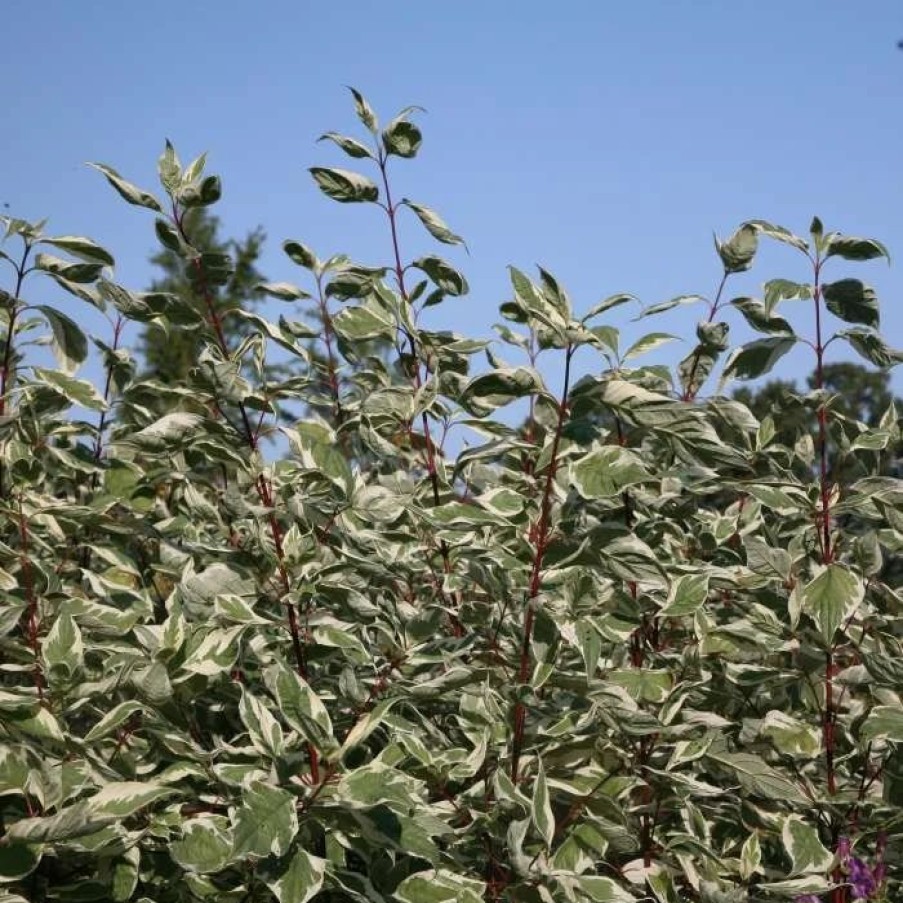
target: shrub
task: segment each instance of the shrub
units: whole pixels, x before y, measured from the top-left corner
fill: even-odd
[[[304,281],[262,286],[288,306],[276,322],[248,310],[238,343],[224,327],[212,298],[231,273],[229,255],[195,249],[185,213],[217,202],[222,189],[201,158],[184,167],[168,143],[159,163],[160,199],[98,163],[95,167],[128,203],[153,211],[159,243],[183,257],[196,297],[134,292],[112,281],[113,256],[87,238],[46,236],[41,225],[7,218],[3,260],[11,266],[0,361],[0,582],[5,600],[0,615],[0,901],[401,901],[695,901],[895,899],[901,884],[902,601],[890,567],[903,541],[901,482],[879,475],[882,453],[901,439],[893,404],[875,427],[843,417],[821,382],[826,347],[840,339],[880,368],[901,359],[881,338],[875,292],[837,265],[888,256],[881,243],[825,231],[816,218],[806,239],[756,219],[716,244],[724,276],[697,329],[697,344],[674,374],[641,358],[670,337],[653,332],[622,352],[610,318],[634,300],[617,293],[579,315],[554,275],[511,270],[512,298],[502,304],[498,340],[516,363],[503,361],[496,344],[426,327],[431,307],[467,292],[465,276],[436,253],[405,261],[396,221],[413,215],[439,244],[463,243],[432,209],[399,196],[390,167],[416,155],[422,136],[409,108],[382,129],[362,94],[352,93],[365,138],[324,135],[374,175],[316,166],[310,172],[323,193],[339,203],[377,205],[385,215],[390,262],[366,267],[339,253],[322,260],[301,240],[283,244]],[[737,311],[760,336],[728,353],[725,375],[757,378],[798,342],[813,349],[817,386],[797,399],[818,426],[791,447],[779,444],[780,425],[719,394],[700,395],[729,343],[727,315]],[[129,320],[201,334],[204,348],[184,385],[140,380],[120,336]],[[77,375],[91,344],[75,321],[57,308],[24,300],[30,277],[48,278],[108,315],[112,339],[92,339],[106,371],[101,389]],[[798,254],[797,280],[770,278],[761,298],[724,299],[732,275],[751,268],[760,240],[780,241]],[[854,456],[869,475],[835,486],[831,457]],[[803,301],[815,312],[815,335],[798,336],[784,314]],[[572,364],[578,348],[598,351],[604,370],[580,377]],[[282,417],[292,417],[276,460],[265,443]],[[57,366],[40,366],[30,355],[35,342],[50,342]],[[549,357],[561,363],[560,385],[550,387],[538,366]],[[504,412],[516,400],[529,412],[519,427]],[[688,298],[644,309],[652,317]],[[848,325],[829,335],[828,314]]]

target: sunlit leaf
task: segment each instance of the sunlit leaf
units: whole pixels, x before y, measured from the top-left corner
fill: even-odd
[[[328,140],[334,143],[348,155],[353,158],[373,158],[372,151],[365,145],[353,138],[333,132],[327,132],[321,136],[319,140]]]
[[[447,262],[436,256],[426,256],[413,261],[411,265],[423,271],[444,293],[455,297],[466,294],[470,290],[466,278]]]
[[[722,261],[726,273],[736,273],[748,270],[752,265],[758,246],[758,230],[750,224],[743,224],[727,241],[719,242],[716,238],[716,248]]]
[[[838,256],[846,260],[857,261],[864,261],[882,257],[886,258],[890,263],[890,256],[885,246],[875,239],[846,236],[834,233],[829,237],[826,256]]]
[[[861,581],[851,571],[839,564],[830,564],[803,588],[804,609],[813,617],[825,642],[829,644],[833,641],[836,630],[855,612],[864,595],[864,588]]]
[[[353,96],[358,117],[364,126],[369,130],[374,133],[378,130],[378,121],[375,114],[367,101],[361,93],[354,88],[348,87]]]
[[[837,331],[837,335],[845,339],[857,353],[874,365],[883,368],[889,368],[903,362],[903,352],[890,347],[878,333],[872,330],[863,327]]]
[[[825,873],[833,861],[833,854],[824,847],[819,838],[818,830],[799,816],[792,815],[783,820],[782,837],[784,847],[792,863],[792,874]]]
[[[327,861],[311,854],[299,847],[291,856],[285,869],[275,880],[267,881],[267,885],[280,903],[305,903],[317,894],[322,888],[327,865]]]
[[[58,364],[63,372],[69,375],[73,374],[80,364],[84,362],[88,354],[87,339],[83,332],[73,320],[54,308],[44,305],[37,305],[35,309],[40,310],[44,315],[51,328],[53,335],[53,348]]]
[[[252,856],[261,857],[285,855],[298,829],[298,820],[295,805],[295,797],[287,791],[256,780],[243,789],[241,804],[232,817],[233,829],[233,855],[243,859]]]
[[[742,379],[754,379],[769,373],[779,359],[792,349],[798,340],[793,336],[777,336],[769,338],[756,340],[745,345],[732,354],[725,365],[725,374]]]
[[[826,305],[829,311],[846,322],[861,324],[874,329],[878,328],[880,319],[877,298],[874,290],[855,279],[845,279],[838,281],[824,284],[822,290]]]
[[[107,408],[107,404],[94,385],[86,380],[77,379],[61,371],[49,370],[39,367],[33,367],[35,379],[57,392],[71,403],[91,410],[102,411]]]
[[[97,263],[107,266],[113,266],[115,262],[113,256],[105,249],[92,240],[82,236],[60,236],[41,239],[41,243],[49,244],[74,256],[91,263]]]
[[[534,826],[544,842],[547,849],[551,848],[555,830],[555,820],[550,801],[550,796],[543,766],[540,759],[534,786],[532,801],[532,818]]]
[[[581,457],[571,469],[570,474],[572,484],[584,498],[599,498],[615,496],[629,486],[648,480],[648,473],[640,457],[632,450],[616,446],[606,446],[596,449]]]
[[[419,128],[413,123],[409,121],[403,115],[393,120],[387,125],[382,134],[382,144],[387,155],[393,155],[405,158],[414,158],[422,142],[422,134]]]
[[[309,171],[322,192],[332,199],[343,203],[366,202],[374,202],[378,200],[379,194],[377,186],[368,178],[360,174],[336,168],[312,167]]]

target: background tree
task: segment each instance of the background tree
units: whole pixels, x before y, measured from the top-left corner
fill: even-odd
[[[893,402],[898,412],[903,411],[903,400],[895,396],[890,385],[890,373],[884,370],[871,370],[859,364],[847,362],[825,364],[823,371],[823,387],[829,398],[836,428],[833,445],[834,466],[849,467],[856,453],[844,453],[842,462],[837,459],[836,451],[839,446],[845,452],[842,436],[853,437],[856,431],[855,424],[860,423],[873,428],[879,425]],[[815,428],[815,405],[806,405],[798,392],[795,380],[770,380],[757,389],[744,386],[734,391],[733,397],[747,406],[759,420],[770,414],[775,424],[776,438],[781,444],[792,446],[801,436],[812,434]],[[891,441],[883,458],[882,473],[896,474],[898,461],[903,452],[899,441]],[[807,377],[806,384],[810,391],[815,391],[816,377],[814,373]]]
[[[842,416],[862,422],[869,426],[877,426],[892,401],[900,407],[901,399],[895,398],[890,387],[890,371],[870,370],[858,364],[847,362],[841,362],[826,365],[823,369],[825,389],[836,397],[832,405],[834,411]],[[810,389],[815,388],[815,377],[812,373],[806,381]]]
[[[825,364],[823,370],[824,388],[833,396],[832,409],[844,417],[857,420],[869,426],[877,426],[892,401],[896,402],[899,408],[903,400],[895,397],[890,387],[889,371],[871,370],[859,364],[848,362]],[[746,386],[736,389],[732,397],[748,406],[758,419],[787,406],[789,396],[797,391],[796,382],[789,380],[770,380],[757,389]],[[807,376],[807,387],[813,391],[816,383],[815,373]]]
[[[259,227],[251,231],[242,240],[221,238],[219,219],[202,206],[187,210],[184,227],[194,246],[201,251],[228,255],[231,261],[231,273],[225,285],[212,287],[213,296],[228,339],[236,344],[253,330],[251,324],[235,315],[235,311],[246,310],[257,305],[265,294],[256,287],[265,279],[257,267],[265,239],[265,232]],[[145,325],[138,345],[145,364],[143,376],[170,385],[181,385],[190,371],[196,364],[204,339],[196,328],[179,329],[155,320]],[[150,261],[161,273],[150,286],[150,292],[164,292],[178,296],[182,301],[197,308],[202,316],[201,302],[192,284],[189,264],[174,250],[163,248],[151,257]]]

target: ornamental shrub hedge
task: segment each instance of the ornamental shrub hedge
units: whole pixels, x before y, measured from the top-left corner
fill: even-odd
[[[888,256],[880,242],[826,230],[816,217],[806,236],[754,219],[715,245],[724,276],[711,299],[687,296],[640,310],[648,318],[685,302],[702,305],[694,348],[673,373],[643,356],[672,337],[655,331],[622,350],[615,322],[641,309],[626,293],[577,308],[551,272],[512,273],[493,342],[430,328],[431,308],[467,293],[466,277],[438,253],[407,260],[396,229],[402,216],[417,219],[439,246],[464,243],[431,208],[404,197],[399,162],[415,156],[422,140],[410,107],[382,128],[363,95],[352,92],[362,137],[324,135],[362,171],[314,166],[310,174],[326,197],[383,211],[388,257],[373,266],[286,240],[300,284],[266,283],[283,312],[274,319],[243,310],[240,342],[212,301],[232,262],[193,244],[185,213],[217,202],[222,188],[201,157],[185,167],[167,142],[154,195],[102,164],[94,166],[126,202],[151,213],[158,242],[183,257],[193,294],[137,293],[115,282],[112,254],[85,237],[47,235],[43,225],[5,217],[0,366],[0,901],[272,901],[615,903],[899,900],[903,875],[903,603],[895,566],[903,544],[903,482],[881,474],[901,432],[893,404],[875,428],[843,416],[819,379],[830,344],[844,343],[881,369],[902,359],[881,337],[876,293],[858,278],[863,262]],[[763,418],[721,393],[712,376],[755,379],[798,344],[811,348],[818,384],[797,403],[815,414],[816,434]],[[184,386],[140,380],[122,333],[131,321],[202,334],[205,346]],[[731,276],[751,269],[761,241],[787,245],[787,275],[766,280],[760,297],[730,297]],[[36,301],[47,278],[108,317],[110,334],[88,338],[70,313]],[[731,349],[729,325],[741,317],[761,337]],[[104,366],[97,386],[78,373],[91,354]],[[598,353],[590,375],[576,372],[577,349]],[[803,307],[814,333],[795,332]],[[55,367],[36,351],[50,344]]]

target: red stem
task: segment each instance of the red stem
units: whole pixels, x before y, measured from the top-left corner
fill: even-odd
[[[103,450],[103,435],[106,424],[107,411],[103,410],[100,415],[94,449],[94,459],[95,463],[100,461]],[[115,354],[118,349],[124,322],[123,317],[118,314],[114,327],[112,350]],[[103,397],[105,402],[109,403],[112,383],[113,362],[107,367]],[[96,489],[97,481],[96,473],[93,481]]]
[[[820,526],[822,559],[825,565],[830,564],[833,559],[833,551],[831,541],[830,488],[828,475],[827,440],[827,412],[823,398],[817,411],[821,509],[819,522]],[[823,362],[825,346],[822,340],[821,317],[821,287],[819,281],[821,261],[816,259],[813,291],[816,325],[816,342],[815,346],[816,360],[816,389],[821,392],[824,387],[824,373]]]
[[[11,303],[7,333],[2,362],[0,366],[0,418],[6,414],[6,399],[10,374],[14,332],[16,320],[20,311],[19,299],[27,268],[27,262],[32,246],[25,240],[23,254],[20,263],[16,269],[17,275],[16,284]]]
[[[400,296],[405,303],[410,303],[404,279],[405,268],[402,264],[396,219],[397,209],[393,202],[387,172],[387,156],[379,149],[377,161],[385,194],[385,209],[389,222],[394,259],[394,271]],[[429,420],[425,410],[421,416],[426,458],[426,467],[431,486],[434,507],[441,505],[438,475],[435,460],[435,447],[432,439]],[[414,387],[418,390],[422,388],[423,383],[420,370],[420,361],[418,357],[415,336],[408,331],[404,330],[412,358]],[[444,540],[439,543],[444,573],[450,574],[452,570],[449,551]],[[463,627],[455,614],[450,613],[452,629],[455,635],[459,637],[464,633]]]
[[[689,377],[687,381],[687,385],[683,397],[683,401],[693,401],[698,393],[700,386],[695,386],[696,375],[701,358],[701,349],[697,347],[692,363]],[[720,307],[720,300],[729,275],[729,271],[725,270],[718,288],[714,302],[710,306],[708,316],[705,323],[711,323]]]
[[[96,465],[100,463],[103,452],[103,439],[106,426],[107,411],[103,410],[100,415],[97,426],[93,452],[93,459]],[[89,567],[91,559],[91,548],[90,543],[91,531],[88,531],[82,541],[81,565],[85,570]],[[114,325],[112,350],[114,354],[118,349],[122,331],[125,322],[122,316],[118,315]],[[107,367],[103,397],[105,402],[109,403],[112,386],[113,362],[111,361]],[[99,476],[97,472],[92,475],[91,482],[92,490],[96,490],[99,483]]]
[[[529,676],[532,636],[535,617],[534,602],[540,591],[543,561],[549,540],[553,488],[558,466],[558,452],[563,429],[567,417],[571,362],[575,348],[569,344],[566,349],[564,383],[558,407],[558,414],[540,510],[539,520],[533,533],[534,537],[534,555],[527,595],[523,638],[521,648],[518,672],[518,680],[521,685],[525,684]],[[518,700],[515,705],[514,716],[511,774],[513,782],[517,781],[525,727],[526,709],[522,701]]]
[[[318,275],[316,280],[318,292],[318,304],[323,331],[323,338],[325,343],[327,355],[327,370],[329,386],[333,399],[336,427],[342,424],[343,416],[340,395],[340,390],[337,372],[337,362],[333,344],[335,336],[332,318],[329,312],[325,295],[322,284],[322,276]]]
[[[297,671],[303,680],[307,681],[306,657],[302,643],[296,609],[287,597],[290,590],[290,581],[285,562],[282,528],[276,517],[272,486],[261,473],[255,481],[255,487],[262,504],[268,509],[267,520],[277,558],[277,569],[282,589],[283,603],[286,607],[289,630]],[[220,350],[226,358],[230,353],[222,322],[204,273],[199,257],[195,257],[192,262],[196,274],[198,289],[206,309],[208,322],[213,329]],[[241,418],[246,442],[252,452],[257,452],[259,447],[258,434],[253,428],[245,405],[240,400],[237,405]],[[314,744],[308,743],[308,751],[310,763],[310,778],[315,784],[320,780],[319,763],[319,754]],[[173,221],[186,244],[192,246],[184,229],[179,209],[173,205]]]
[[[9,388],[16,321],[21,309],[19,305],[19,298],[27,269],[27,263],[31,248],[31,244],[23,238],[24,246],[23,254],[19,264],[16,268],[17,277],[14,292],[10,304],[7,332],[3,353],[2,364],[0,364],[0,417],[5,416],[7,409],[7,393]],[[4,461],[0,457],[0,493],[4,493],[3,482],[4,484],[5,465]]]
[[[834,669],[833,654],[830,649],[826,654],[825,703],[823,718],[823,737],[825,748],[828,793],[833,796],[836,792],[835,757],[835,735],[836,713],[833,684]]]
[[[532,392],[529,397],[529,407],[527,420],[524,432],[524,438],[526,442],[530,443],[534,441],[535,424],[535,410],[536,396]],[[531,327],[529,337],[529,345],[528,354],[531,367],[535,368],[537,355],[536,339],[535,330]],[[525,471],[529,476],[532,472],[533,466],[533,460],[527,459],[525,463]]]
[[[830,491],[828,475],[827,442],[827,412],[823,397],[817,410],[819,465],[819,485],[821,508],[817,521],[817,528],[819,533],[822,564],[826,566],[832,562],[834,553],[831,540]],[[835,667],[832,647],[826,652],[825,699],[823,718],[823,739],[825,754],[828,793],[833,796],[837,791],[835,770],[836,712],[833,681]],[[813,300],[815,313],[816,339],[814,348],[816,356],[816,368],[815,379],[816,389],[821,392],[824,387],[824,368],[823,363],[825,346],[823,341],[821,315],[820,257],[816,256],[814,264]]]
[[[29,539],[29,526],[22,507],[21,497],[18,502],[18,511],[19,529],[21,541],[21,553],[20,557],[27,608],[25,618],[25,631],[27,640],[34,656],[33,679],[40,700],[43,704],[45,682],[40,660],[40,654],[38,602],[34,584],[34,577],[30,560]]]
[[[401,261],[396,216],[397,211],[392,201],[391,192],[387,174],[387,158],[380,150],[378,162],[386,199],[385,207],[390,227],[394,258],[394,270],[400,295],[405,303],[409,303],[409,295],[406,289],[404,278],[405,269]],[[422,412],[422,421],[427,458],[427,468],[432,484],[435,504],[439,505],[438,481],[435,464],[434,447],[431,438],[429,423],[426,412]],[[405,333],[413,360],[413,377],[417,390],[423,386],[420,370],[420,362],[417,357],[415,337],[409,333]]]
[[[645,613],[642,619],[642,624],[632,631],[629,642],[629,652],[631,664],[635,667],[642,667],[645,661],[646,652],[645,648],[649,638],[650,626]],[[621,495],[624,507],[624,519],[627,529],[633,531],[634,517],[631,494],[626,488]],[[615,422],[618,445],[626,448],[627,439],[621,418],[615,414]],[[627,589],[634,602],[638,597],[638,587],[636,581],[627,581]],[[658,628],[657,618],[654,622],[654,630],[657,636]]]

